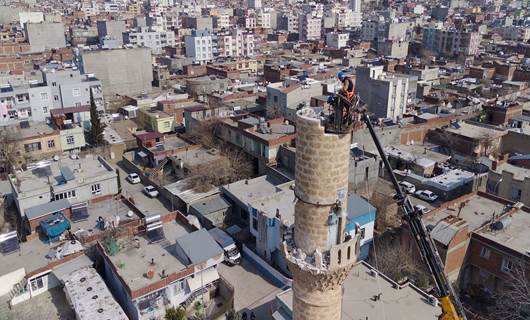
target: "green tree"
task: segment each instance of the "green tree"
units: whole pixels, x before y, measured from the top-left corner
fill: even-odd
[[[91,127],[91,142],[93,146],[101,146],[104,142],[104,138],[103,133],[106,125],[102,123],[98,113],[94,98],[92,91],[90,91],[90,105]]]
[[[172,308],[174,307],[167,309],[164,318],[166,320],[186,320],[187,318],[186,311],[183,309],[179,307],[180,308]]]

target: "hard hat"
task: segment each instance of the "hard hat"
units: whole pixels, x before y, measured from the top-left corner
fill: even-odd
[[[344,79],[346,75],[345,74],[343,71],[339,71],[337,75],[337,76],[340,80]]]

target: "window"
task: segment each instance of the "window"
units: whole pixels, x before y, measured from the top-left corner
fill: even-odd
[[[258,226],[258,220],[256,218],[252,218],[252,228],[257,231],[258,229],[257,230]]]
[[[66,141],[68,145],[73,145],[75,144],[74,137],[75,136],[70,136],[72,135],[66,137]]]
[[[79,97],[80,95],[80,89],[78,88],[73,88],[72,91],[72,95],[75,97]]]
[[[81,107],[81,103],[80,102],[76,102],[75,105],[77,107]]]
[[[46,92],[41,92],[41,100],[43,101],[47,101],[49,100],[48,93]]]
[[[59,100],[58,95],[54,95],[54,101],[58,101]]]
[[[35,291],[43,288],[44,287],[44,283],[43,278],[44,277],[47,275],[43,275],[43,276],[41,276],[32,280],[31,281],[31,287],[32,291]]]
[[[91,185],[91,191],[93,195],[97,195],[101,194],[101,185],[98,183],[96,184]]]
[[[41,143],[39,142],[36,142],[34,143],[25,144],[24,147],[24,148],[26,152],[32,152],[41,150]]]
[[[55,140],[48,140],[47,145],[48,143],[48,148],[55,148]]]
[[[54,197],[55,200],[68,199],[75,198],[76,196],[76,192],[75,190],[71,190],[71,191],[64,192],[55,194]]]
[[[510,273],[513,269],[513,262],[509,259],[507,258],[503,258],[501,267],[501,271],[506,273]]]
[[[42,107],[43,113],[48,113],[48,108],[46,107]]]
[[[522,193],[522,190],[518,188],[512,187],[511,193],[511,197],[513,201],[520,201]]]
[[[364,239],[366,234],[365,233],[366,231],[364,227],[360,229],[360,238],[361,240]]]
[[[485,247],[481,247],[480,255],[482,258],[489,259],[491,251],[489,248]]]
[[[183,292],[185,289],[185,282],[183,281],[178,281],[174,286],[175,295],[176,294]]]
[[[52,82],[52,86],[55,86],[53,87],[57,86],[57,83],[56,82]]]
[[[169,121],[165,121],[164,124],[164,128],[169,128],[170,126],[170,122]]]

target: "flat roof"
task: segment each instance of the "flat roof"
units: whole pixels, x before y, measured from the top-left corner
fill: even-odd
[[[134,291],[143,288],[160,281],[163,269],[166,275],[186,269],[186,266],[178,259],[176,251],[176,239],[189,233],[184,227],[176,222],[163,223],[163,228],[166,239],[152,244],[145,234],[136,236],[135,239],[138,239],[139,246],[136,246],[134,242],[126,239],[119,239],[118,241],[123,247],[118,253],[112,256],[108,255],[110,260],[116,268],[115,269],[118,274],[131,290]],[[152,279],[147,278],[145,275],[149,270],[153,270],[155,275]],[[153,258],[154,264],[150,264]]]
[[[255,200],[249,204],[253,207],[260,211],[270,218],[276,217],[277,210],[281,217],[282,223],[288,226],[294,225],[294,219],[296,196],[295,198],[294,190],[289,187],[295,183],[293,182],[289,182],[279,187],[278,185],[277,192]]]
[[[470,124],[466,122],[461,121],[457,124],[459,124],[459,128],[450,127],[445,129],[446,131],[463,136],[475,139],[483,139],[487,137],[490,138],[497,138],[503,136],[508,132],[488,128],[476,125]]]
[[[530,248],[530,213],[522,210],[518,210],[509,216],[509,224],[501,230],[489,230],[485,228],[477,233],[514,250],[524,255],[528,255]]]
[[[229,184],[222,186],[223,193],[227,193],[236,198],[244,204],[248,204],[252,202],[257,199],[261,199],[269,195],[273,194],[277,192],[279,183],[275,182],[273,178],[266,175],[252,179],[248,179],[242,180]]]
[[[27,220],[32,220],[64,209],[72,207],[68,199],[61,199],[59,200],[50,202],[38,205],[28,208],[24,210],[25,216],[29,219]]]
[[[218,194],[217,194],[200,200],[191,204],[191,207],[195,209],[199,213],[204,216],[206,216],[212,213],[231,207],[230,203]]]
[[[437,222],[451,215],[454,216],[458,216],[467,222],[469,227],[469,232],[477,229],[492,219],[493,214],[500,215],[505,211],[506,205],[476,194],[465,200],[466,204],[459,213],[459,202],[445,209],[429,214],[428,212],[422,219],[425,225],[430,225],[435,226]]]
[[[530,177],[530,170],[526,168],[517,166],[509,163],[508,162],[504,162],[497,165],[497,168],[494,170],[492,170],[498,174],[502,174],[503,170],[508,172],[513,173],[513,178],[517,180],[523,180],[527,177]]]
[[[97,182],[107,178],[111,178],[117,175],[110,165],[102,158],[97,155],[90,154],[78,159],[72,159],[69,157],[61,157],[59,161],[45,160],[38,163],[40,167],[13,174],[20,184],[17,187],[19,193],[27,194],[28,196],[40,194],[46,190],[49,194],[50,181],[56,193],[62,190],[69,190],[77,187],[81,185],[86,185],[92,182]],[[68,167],[73,173],[74,179],[66,182],[61,173],[61,167]]]
[[[377,271],[372,273],[373,268],[364,262],[359,262],[353,268],[343,285],[344,290],[342,308],[342,319],[347,320],[370,319],[380,319],[401,317],[411,320],[437,319],[441,312],[441,307],[430,304],[427,299],[428,295],[424,292],[412,285],[396,286],[396,283],[381,275]],[[292,288],[281,293],[276,297],[292,310],[292,303],[293,297]],[[374,296],[381,294],[379,301],[375,301]]]
[[[199,148],[190,148],[187,150],[183,150],[179,152],[173,154],[172,158],[173,157],[179,160],[182,160],[184,166],[194,166],[207,163],[213,161],[221,159],[223,157],[217,149],[206,149],[201,147]]]

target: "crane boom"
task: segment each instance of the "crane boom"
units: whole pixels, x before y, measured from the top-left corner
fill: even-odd
[[[337,95],[337,97],[332,104],[334,108],[334,116],[332,122],[331,130],[337,132],[350,130],[354,123],[354,114],[360,114],[362,121],[366,124],[372,139],[383,162],[388,175],[396,193],[395,197],[402,209],[402,217],[408,224],[413,237],[418,248],[422,259],[431,274],[439,293],[438,299],[441,305],[442,313],[439,320],[466,320],[465,311],[444,270],[443,264],[436,248],[435,244],[423,223],[421,218],[422,212],[414,207],[412,202],[406,193],[402,190],[389,162],[388,158],[375,131],[370,118],[365,108],[360,108],[360,99],[356,98],[354,104],[341,95]]]

